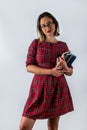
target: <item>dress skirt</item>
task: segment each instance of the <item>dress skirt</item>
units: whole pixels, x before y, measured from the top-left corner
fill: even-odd
[[[55,77],[51,75],[40,75],[35,74],[32,80],[30,88],[29,95],[26,102],[23,112],[22,116],[33,119],[40,119],[55,118],[55,117],[63,115],[74,110],[72,98],[69,88],[69,87],[66,80],[65,75],[62,75],[58,77]],[[53,43],[45,42],[39,43],[39,41],[40,40],[36,39],[34,40],[33,40],[29,47],[27,56],[26,61],[26,66],[31,65],[36,65],[40,67],[50,69],[56,66],[56,59],[57,58],[63,54],[61,53],[63,53],[69,50],[66,43],[59,41],[57,43]]]

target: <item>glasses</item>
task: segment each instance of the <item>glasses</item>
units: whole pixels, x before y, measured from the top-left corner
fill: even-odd
[[[49,22],[47,24],[43,24],[42,23],[41,28],[44,29],[47,27],[52,27],[54,23],[55,22]]]

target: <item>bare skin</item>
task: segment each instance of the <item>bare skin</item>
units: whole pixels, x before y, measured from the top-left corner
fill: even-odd
[[[29,118],[23,117],[22,116],[20,123],[19,129],[22,130],[32,130],[33,126],[34,126],[35,120]]]
[[[19,128],[20,126],[20,130],[32,130],[32,129],[34,125],[36,120],[30,119],[31,118],[22,117],[21,120]],[[47,122],[48,130],[58,130],[58,126],[60,117],[56,117],[51,119],[49,118]]]
[[[52,75],[56,77],[60,76],[60,75],[64,74],[64,70],[60,70],[55,67],[51,69],[40,68],[40,67],[34,65],[30,65],[28,66],[27,67],[27,71],[35,74],[48,75]]]
[[[71,76],[73,73],[73,69],[68,67],[66,62],[64,58],[65,57],[61,57],[57,58],[57,61],[56,68],[59,69],[63,70],[64,74],[69,75],[67,76]]]
[[[58,130],[59,121],[60,117],[54,117],[56,118],[48,119],[47,126],[48,124],[48,130]]]

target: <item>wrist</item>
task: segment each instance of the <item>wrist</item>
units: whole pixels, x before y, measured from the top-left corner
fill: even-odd
[[[52,75],[53,73],[53,69],[49,69],[49,75]]]
[[[71,76],[73,72],[73,69],[72,69],[68,67],[65,71],[65,75],[66,74]]]
[[[69,72],[71,70],[69,69],[71,68],[67,67],[65,68],[66,72]]]

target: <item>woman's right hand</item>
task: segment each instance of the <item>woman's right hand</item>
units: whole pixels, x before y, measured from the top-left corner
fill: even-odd
[[[51,74],[56,77],[60,76],[64,74],[64,70],[63,69],[59,69],[55,67],[55,69],[54,67],[51,71]]]

